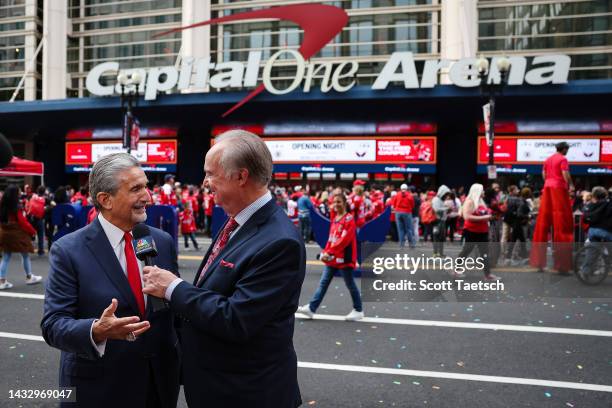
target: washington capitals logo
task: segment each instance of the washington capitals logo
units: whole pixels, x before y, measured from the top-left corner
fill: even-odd
[[[241,13],[209,20],[157,34],[155,37],[163,36],[171,33],[203,26],[235,21],[276,18],[282,21],[290,21],[298,25],[303,31],[303,41],[297,51],[307,60],[326,46],[342,29],[348,23],[348,16],[344,10],[337,7],[319,4],[297,4]],[[263,91],[266,87],[262,84],[222,115],[227,116]]]

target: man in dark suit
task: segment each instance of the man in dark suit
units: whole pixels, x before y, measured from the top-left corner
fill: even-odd
[[[150,198],[146,188],[147,179],[137,160],[128,154],[120,153],[104,157],[94,165],[89,180],[91,194],[99,215],[91,224],[54,242],[50,254],[50,269],[44,304],[44,314],[41,324],[44,339],[48,344],[61,350],[59,383],[61,387],[76,387],[76,397],[79,407],[176,407],[179,387],[180,353],[172,315],[169,310],[152,311],[151,302],[142,292],[142,263],[136,259],[130,232],[135,225],[146,220],[145,207]],[[176,274],[178,270],[175,243],[167,233],[151,227],[151,233],[160,254],[153,261]]]
[[[305,249],[301,237],[282,209],[277,206],[267,187],[272,175],[272,157],[264,142],[253,133],[233,130],[219,136],[205,158],[205,183],[215,195],[215,200],[230,217],[213,242],[202,262],[193,284],[181,280],[159,267],[145,267],[144,292],[170,300],[171,309],[182,318],[183,379],[186,398],[190,407],[231,407],[292,408],[302,404],[297,379],[297,360],[293,344],[294,319],[305,271]]]

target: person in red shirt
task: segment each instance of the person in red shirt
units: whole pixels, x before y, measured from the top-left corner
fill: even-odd
[[[185,249],[189,248],[189,239],[191,239],[196,251],[200,250],[195,237],[195,233],[197,229],[196,222],[193,212],[192,208],[192,204],[190,200],[186,200],[184,204],[184,210],[179,213],[179,218],[181,226],[181,232],[184,238]]]
[[[215,206],[215,201],[214,194],[207,188],[205,188],[204,197],[204,203],[205,225],[205,229],[208,236],[212,237],[212,220],[213,210]]]
[[[384,197],[383,193],[378,190],[371,194],[372,205],[371,209],[368,213],[368,219],[370,220],[374,219],[384,212],[385,208],[385,205],[383,201]]]
[[[24,270],[26,274],[26,284],[34,284],[42,281],[42,277],[32,274],[31,269],[30,253],[34,252],[34,248],[32,244],[32,238],[37,232],[28,221],[25,215],[25,212],[20,204],[20,193],[19,188],[15,185],[8,185],[0,201],[0,247],[2,250],[2,260],[0,263],[0,290],[10,289],[14,286],[6,280],[7,273],[10,260],[13,253],[20,253],[22,257]]]
[[[400,192],[392,199],[391,204],[394,210],[399,238],[399,242],[400,248],[404,248],[406,240],[408,241],[410,248],[416,248],[416,243],[413,228],[412,213],[414,205],[414,198],[411,192],[409,192],[407,184],[402,184],[400,188]]]
[[[484,195],[484,188],[482,184],[476,183],[471,186],[467,197],[461,209],[461,215],[465,221],[463,235],[464,233],[465,244],[456,258],[466,258],[476,248],[478,249],[479,257],[482,258],[484,277],[486,281],[496,281],[501,278],[491,274],[488,257],[489,247],[489,222],[492,217],[490,209],[487,207],[483,199]],[[453,272],[454,277],[461,277],[465,274],[458,272]]]
[[[561,142],[556,145],[557,152],[549,157],[544,163],[542,176],[545,181],[540,203],[539,213],[537,217],[530,257],[530,264],[542,271],[546,265],[546,257],[547,243],[551,227],[554,225],[553,232],[553,238],[554,268],[561,274],[567,274],[572,266],[572,251],[571,244],[573,240],[573,222],[570,201],[570,191],[575,190],[569,171],[569,164],[566,156],[569,149],[569,143]]]
[[[337,271],[341,272],[353,302],[353,310],[344,319],[350,321],[361,320],[364,316],[360,294],[353,277],[353,272],[357,262],[356,226],[353,215],[347,211],[348,203],[344,193],[335,193],[333,200],[335,217],[331,219],[331,223],[328,241],[320,256],[321,260],[325,265],[318,288],[309,303],[298,308],[297,312],[312,318],[322,301],[334,275]]]
[[[88,205],[88,195],[87,188],[83,187],[81,187],[78,192],[74,195],[73,195],[71,199],[71,203],[80,203],[83,207]]]
[[[45,226],[44,220],[48,206],[45,187],[41,185],[37,189],[37,194],[32,194],[25,207],[27,217],[31,225],[35,228],[37,237],[38,255],[40,256],[44,255],[44,240]]]
[[[354,217],[356,226],[358,228],[362,227],[365,224],[366,220],[367,211],[366,206],[366,201],[363,184],[355,184],[353,187],[353,193],[349,199],[350,201],[350,209]]]

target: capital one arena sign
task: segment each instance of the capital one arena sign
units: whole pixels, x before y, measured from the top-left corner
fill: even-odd
[[[183,58],[180,69],[170,66],[121,70],[118,62],[105,62],[94,67],[88,74],[86,81],[87,90],[93,95],[108,96],[120,92],[120,85],[103,85],[100,80],[103,76],[116,75],[120,72],[130,75],[138,71],[142,79],[138,92],[143,93],[146,100],[154,100],[159,92],[193,89],[256,88],[224,115],[229,114],[264,90],[276,95],[286,94],[300,88],[304,93],[312,90],[315,77],[320,80],[320,89],[323,93],[330,91],[345,92],[353,88],[356,82],[355,76],[359,69],[359,62],[350,60],[338,62],[310,62],[309,59],[319,51],[341,31],[348,21],[345,11],[337,7],[319,4],[298,4],[235,14],[158,34],[162,36],[177,31],[218,23],[266,18],[276,18],[296,23],[303,31],[303,41],[298,50],[284,49],[277,51],[266,61],[262,61],[262,52],[250,51],[247,62],[227,61],[216,63],[209,57],[197,59],[190,57]],[[409,52],[394,52],[389,58],[371,86],[375,90],[385,90],[390,84],[400,83],[407,89],[432,88],[438,84],[439,73],[444,70],[452,84],[466,88],[480,86],[475,58],[467,58],[456,61],[444,60],[426,60],[419,78],[413,54]],[[521,56],[510,57],[510,67],[507,84],[511,86],[527,84],[532,85],[557,84],[567,83],[571,59],[566,55],[544,55],[533,58],[528,68],[526,58]],[[273,77],[273,68],[290,66],[295,70],[292,83],[281,85]],[[493,57],[487,79],[488,83],[500,83],[501,77]],[[262,83],[258,85],[258,77],[262,77]]]

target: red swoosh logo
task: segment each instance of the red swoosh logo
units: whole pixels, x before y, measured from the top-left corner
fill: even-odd
[[[251,11],[205,21],[157,34],[153,38],[184,30],[202,26],[226,22],[270,18],[275,18],[296,23],[304,32],[303,41],[298,51],[307,60],[319,51],[337,35],[348,22],[348,16],[344,10],[338,7],[319,4],[298,4],[294,5],[281,6],[268,9]],[[224,118],[263,91],[266,87],[262,84],[222,115]]]

